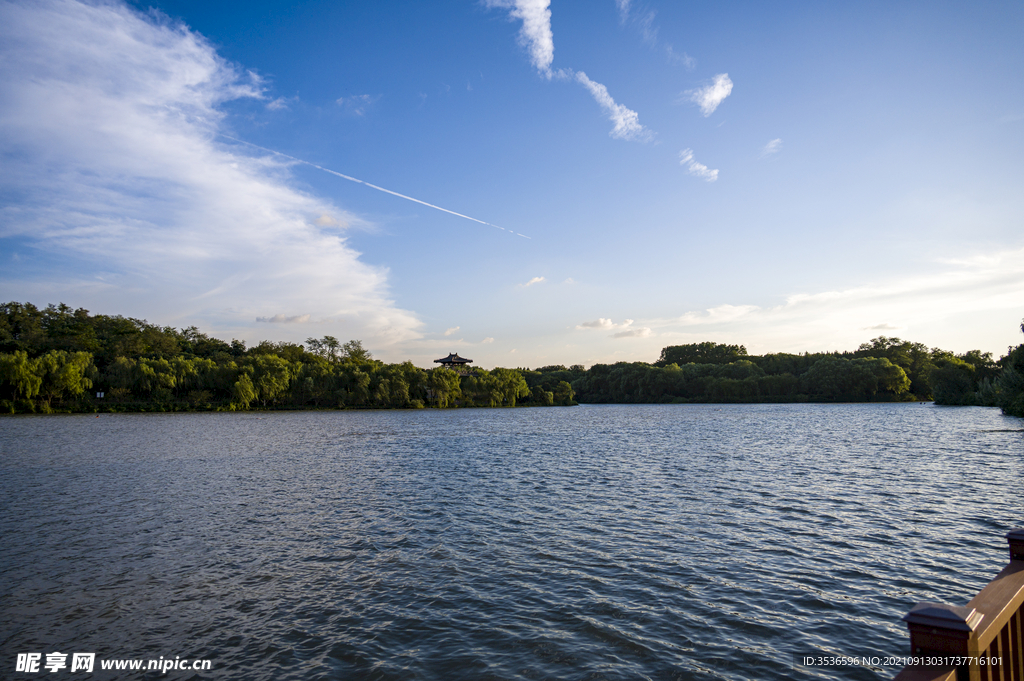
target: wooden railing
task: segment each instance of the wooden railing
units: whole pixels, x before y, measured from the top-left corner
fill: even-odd
[[[1010,551],[1010,563],[964,607],[933,603],[918,603],[903,619],[908,625],[911,644],[911,656],[929,663],[906,666],[896,677],[896,681],[1024,681],[1024,529],[1014,529],[1006,535]]]

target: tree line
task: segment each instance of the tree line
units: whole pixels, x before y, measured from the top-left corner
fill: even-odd
[[[548,406],[575,404],[572,386],[539,371],[500,368],[462,372],[440,367],[425,371],[408,362],[389,364],[374,359],[358,339],[343,343],[330,336],[307,339],[305,344],[264,341],[253,347],[234,339],[230,343],[205,335],[195,327],[180,329],[156,326],[140,319],[92,314],[60,304],[40,309],[31,304],[11,302],[0,306],[0,412],[113,411],[243,410],[253,408],[382,408]]]
[[[571,382],[580,402],[603,403],[716,402],[854,402],[932,400],[943,405],[999,406],[1008,414],[1024,417],[1024,344],[1011,349],[996,362],[991,353],[974,350],[959,355],[919,343],[881,336],[861,345],[855,351],[818,353],[749,355],[744,346],[709,342],[665,347],[657,361],[594,365]]]
[[[434,408],[568,405],[577,403],[754,402],[822,402],[934,400],[937,404],[999,406],[1007,413],[1024,417],[1024,345],[1018,345],[997,361],[991,354],[975,350],[960,355],[896,338],[878,337],[849,352],[749,355],[744,346],[709,342],[665,347],[654,363],[641,362],[528,368],[457,371],[441,367],[424,371],[409,362],[387,364],[373,358],[357,339],[342,343],[334,337],[310,338],[304,344],[264,341],[251,347],[239,340],[228,342],[208,336],[194,327],[177,329],[121,316],[96,315],[61,304],[39,309],[30,303],[0,304],[0,412],[95,411],[159,411],[270,408]]]

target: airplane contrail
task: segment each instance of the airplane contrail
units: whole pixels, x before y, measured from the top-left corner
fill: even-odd
[[[361,180],[321,166],[305,160],[237,138],[218,132],[223,137],[274,154],[278,155],[315,168],[353,182],[361,184],[380,191],[447,213],[485,225],[528,239],[532,238],[506,228],[423,201]]]

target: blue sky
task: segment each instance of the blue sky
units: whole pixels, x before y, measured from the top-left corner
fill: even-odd
[[[0,153],[0,298],[44,304],[58,302],[179,327],[193,324],[217,337],[299,341],[325,335],[361,339],[377,358],[419,364],[456,351],[486,367],[654,360],[665,345],[711,340],[745,344],[752,353],[851,349],[881,334],[962,352],[975,347],[1000,354],[1017,341],[1024,305],[1024,7],[1019,3],[678,3],[613,0],[572,3],[504,0],[418,3],[103,2],[0,2]],[[324,168],[475,219],[483,224],[339,177]]]

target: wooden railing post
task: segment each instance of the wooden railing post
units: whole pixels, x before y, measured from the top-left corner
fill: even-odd
[[[1004,535],[1009,545],[1010,563],[964,607],[932,603],[919,603],[902,619],[908,624],[912,657],[935,660],[940,658],[965,657],[971,660],[969,664],[956,666],[946,665],[933,666],[911,665],[904,668],[897,677],[897,681],[994,681],[1024,681],[1024,528],[1017,528]]]
[[[969,657],[978,655],[978,641],[975,633],[984,616],[971,607],[931,603],[918,603],[903,618],[908,627],[911,641],[911,655],[917,657],[947,658],[952,657]],[[972,674],[968,665],[957,666],[957,681],[978,681],[980,676]]]
[[[1024,528],[1019,528],[1009,531],[1005,536],[1009,544],[1010,560],[1024,560]]]

